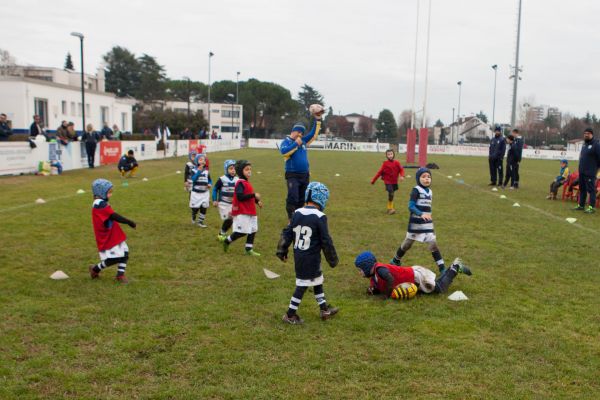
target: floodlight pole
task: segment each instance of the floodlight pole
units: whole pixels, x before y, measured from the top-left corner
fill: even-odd
[[[511,126],[515,129],[516,121],[517,92],[518,87],[519,75],[519,56],[520,42],[521,22],[522,0],[519,0],[518,17],[517,33],[516,50],[516,54],[514,70],[515,70],[513,77],[514,81],[513,86],[513,99],[512,103]]]
[[[82,109],[82,136],[85,131],[85,98],[84,75],[84,48],[83,43],[84,35],[78,32],[72,32],[70,36],[78,37],[80,40],[80,52],[81,74],[81,87]]]
[[[413,85],[412,96],[411,119],[411,129],[415,128],[414,127],[415,119],[415,106],[416,84],[417,57],[418,53],[418,36],[419,28],[420,0],[417,0],[417,11],[416,22],[415,45],[414,61],[413,76]]]

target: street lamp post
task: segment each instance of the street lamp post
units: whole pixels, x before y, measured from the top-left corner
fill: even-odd
[[[213,51],[209,51],[208,62],[208,126],[209,131],[208,134],[212,134],[211,115],[211,59],[214,55]]]
[[[239,81],[240,71],[237,71],[236,76],[236,96],[235,101],[236,99],[236,104],[239,104]]]
[[[232,140],[234,137],[233,133],[234,131],[234,95],[231,93],[230,93],[226,95],[230,98],[231,106],[231,136]]]
[[[458,102],[457,111],[457,132],[456,139],[458,143],[458,137],[460,133],[460,115],[461,97],[462,81],[458,81],[457,83],[459,90]]]
[[[183,77],[187,82],[187,122],[189,125],[190,121],[190,99],[191,93],[190,82],[190,78],[188,77]]]
[[[492,67],[493,70],[494,68],[494,83],[493,98],[493,102],[492,121],[492,125],[494,128],[495,124],[495,113],[496,93],[497,73],[498,64],[494,64]]]
[[[72,32],[70,36],[78,37],[80,40],[80,52],[81,74],[81,84],[82,114],[82,135],[85,131],[85,98],[84,75],[84,55],[83,57],[84,51],[83,42],[84,36],[82,33],[76,32]]]

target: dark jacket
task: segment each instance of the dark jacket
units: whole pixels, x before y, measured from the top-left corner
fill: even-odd
[[[113,131],[109,127],[105,127],[101,130],[100,135],[100,136],[109,140],[113,138]]]
[[[518,145],[513,140],[513,143],[508,145],[507,158],[507,162],[511,164],[513,163],[517,163],[519,161],[518,158]]]
[[[12,135],[12,131],[7,122],[2,122],[4,123],[0,123],[0,141],[7,141],[10,135]]]
[[[43,134],[43,130],[42,129],[39,125],[34,122],[33,122],[30,127],[30,136],[35,137],[40,134]]]
[[[506,142],[504,136],[500,135],[499,137],[494,136],[491,140],[489,150],[489,158],[494,159],[503,159],[505,154],[506,146]]]
[[[84,132],[84,133],[82,137],[82,141],[87,142],[85,143],[96,144],[100,139],[100,137],[98,133],[94,131],[95,132]]]
[[[517,162],[521,162],[522,158],[522,154],[524,145],[523,138],[521,137],[515,137],[512,147],[513,145],[515,148],[514,157],[515,155],[515,161]]]
[[[591,176],[595,177],[597,173],[598,168],[600,168],[600,143],[597,139],[593,138],[590,143],[584,143],[581,150],[579,160],[579,174],[582,175]]]

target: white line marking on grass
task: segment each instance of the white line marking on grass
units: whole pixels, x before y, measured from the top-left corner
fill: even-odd
[[[566,220],[561,217],[555,215],[551,213],[533,206],[526,204],[521,205],[534,211],[557,221],[563,222]],[[462,182],[463,185],[478,191],[484,193],[491,195],[495,197],[502,197],[495,193],[482,189],[477,186]],[[594,230],[596,229],[589,228],[577,223],[572,223],[571,225],[576,227],[587,232],[596,234],[600,236],[600,231]]]
[[[24,208],[35,206],[41,207],[43,205],[38,204],[34,201],[22,204],[17,206],[9,207],[0,210],[0,214],[9,212],[17,210]],[[77,192],[76,194],[67,195],[44,199],[46,203],[52,202],[54,201],[66,199],[78,196]],[[168,173],[170,174],[164,174],[152,178],[154,179],[160,179],[176,174],[174,173]],[[136,184],[142,181],[135,181],[130,184]]]

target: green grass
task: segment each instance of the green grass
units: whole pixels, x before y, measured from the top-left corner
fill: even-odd
[[[352,260],[361,250],[370,249],[384,262],[390,258],[406,233],[406,198],[415,178],[402,182],[396,199],[397,215],[385,214],[386,195],[382,183],[368,184],[383,159],[383,155],[311,151],[312,179],[327,183],[332,194],[326,212],[341,262],[335,270],[324,265],[326,298],[342,310],[336,318],[322,323],[318,318],[318,307],[308,292],[299,312],[306,321],[304,326],[286,326],[280,321],[294,288],[293,264],[281,264],[274,254],[279,233],[285,224],[283,162],[275,151],[244,150],[210,154],[214,179],[222,173],[221,164],[227,158],[249,158],[254,164],[253,186],[263,195],[265,206],[260,212],[256,248],[264,256],[255,259],[243,255],[243,241],[237,241],[225,255],[215,237],[221,222],[215,208],[209,210],[206,230],[191,226],[181,174],[184,158],[143,162],[139,177],[123,188],[114,166],[66,173],[57,177],[0,177],[0,398],[130,399],[415,398],[431,399],[600,398],[599,248],[600,216],[572,212],[573,204],[544,200],[549,185],[559,168],[558,162],[526,160],[521,165],[522,190],[493,193],[488,189],[487,159],[471,157],[433,157],[442,168],[433,172],[434,216],[439,245],[447,262],[460,255],[475,273],[472,277],[458,276],[450,290],[463,290],[470,301],[454,303],[440,295],[422,296],[407,302],[383,301],[365,296],[367,280],[359,277]],[[90,182],[100,176],[114,181],[113,209],[139,223],[137,231],[125,226],[131,254],[128,270],[129,286],[113,284],[114,267],[103,272],[100,280],[91,281],[86,266],[98,260],[91,224]],[[424,246],[415,244],[403,261],[432,267],[434,262]],[[51,281],[48,276],[59,268],[71,276],[67,281]],[[262,267],[281,273],[281,279],[266,280]],[[39,196],[49,201],[43,205],[32,204]],[[567,224],[565,217],[578,217],[577,224]],[[82,187],[87,194],[75,194]]]

